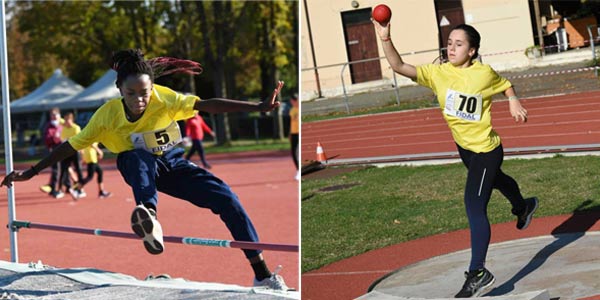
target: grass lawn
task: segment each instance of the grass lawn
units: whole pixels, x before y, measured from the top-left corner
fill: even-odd
[[[426,236],[468,228],[463,202],[463,194],[466,177],[466,169],[461,163],[437,166],[368,168],[338,175],[327,179],[303,180],[302,185],[301,231],[302,235],[302,272],[313,270],[330,263],[375,249]],[[525,197],[538,196],[541,204],[535,216],[547,216],[571,213],[586,200],[592,201],[585,207],[600,210],[600,157],[591,156],[571,157],[556,156],[551,158],[526,160],[518,159],[504,161],[503,170],[517,180]],[[488,209],[488,215],[492,224],[516,220],[510,212],[510,204],[498,191],[494,191]],[[335,185],[354,185],[347,188],[334,191],[321,190]]]
[[[204,148],[206,153],[228,153],[235,152],[258,151],[290,150],[290,143],[288,139],[279,140],[271,139],[257,140],[247,140],[233,141],[231,145],[225,146],[217,146],[211,142],[207,142],[203,143]]]

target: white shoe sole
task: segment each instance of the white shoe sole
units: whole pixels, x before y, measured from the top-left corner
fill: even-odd
[[[525,225],[519,230],[525,230],[529,225],[536,210],[537,210],[539,203],[537,197],[533,197],[535,205],[532,211],[528,216],[526,220]]]
[[[488,284],[484,286],[471,297],[478,297],[486,293],[490,290],[492,286],[495,282],[495,276]]]
[[[142,206],[138,206],[133,210],[131,217],[131,225],[132,229],[143,241],[145,247],[148,252],[155,255],[162,253],[164,250],[164,246],[162,236],[162,229],[160,223],[152,217],[147,209]]]

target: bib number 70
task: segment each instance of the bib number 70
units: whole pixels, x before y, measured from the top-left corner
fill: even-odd
[[[450,89],[448,89],[445,96],[444,113],[450,116],[455,117],[469,121],[480,121],[483,107],[482,94],[469,94],[460,92]]]
[[[477,98],[473,97],[469,97],[464,95],[459,95],[459,96],[461,100],[458,110],[463,111],[465,111],[469,113],[474,113],[477,109]],[[465,104],[466,106],[466,111],[465,108]]]

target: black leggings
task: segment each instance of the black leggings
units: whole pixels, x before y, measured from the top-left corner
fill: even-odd
[[[83,184],[81,185],[84,185],[90,182],[93,178],[95,172],[97,175],[97,183],[99,184],[103,182],[103,171],[99,164],[95,163],[88,163],[87,166],[87,177],[83,180]]]
[[[514,179],[502,172],[501,167],[504,155],[502,145],[487,153],[477,153],[464,149],[457,145],[460,156],[464,164],[468,170],[468,174],[465,188],[464,199],[471,235],[471,249],[472,255],[469,270],[483,269],[491,235],[490,224],[487,215],[487,206],[493,189],[497,189],[511,202],[513,214],[517,214],[525,209],[525,203],[517,183]]]
[[[79,162],[79,154],[78,152],[68,157],[61,161],[61,168],[59,180],[59,186],[58,190],[60,190],[64,184],[67,189],[71,188],[71,182],[68,169],[72,164],[78,177],[77,179],[78,183],[83,181],[83,177]]]
[[[297,170],[299,166],[298,157],[298,150],[299,138],[299,134],[290,134],[291,151],[292,157],[296,167]]]

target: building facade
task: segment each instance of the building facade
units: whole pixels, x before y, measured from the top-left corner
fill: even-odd
[[[451,0],[330,0],[326,1],[312,0],[303,0],[301,12],[301,53],[302,101],[339,95],[345,90],[351,92],[393,85],[395,79],[398,85],[414,84],[409,80],[397,75],[396,79],[384,56],[380,41],[370,20],[372,9],[379,4],[385,4],[392,9],[391,36],[394,44],[406,62],[415,65],[439,62],[451,28],[461,23],[470,24],[478,30],[482,37],[480,51],[483,61],[497,69],[508,69],[527,65],[530,59],[523,53],[525,49],[535,44],[530,13],[530,3],[526,0]]]

